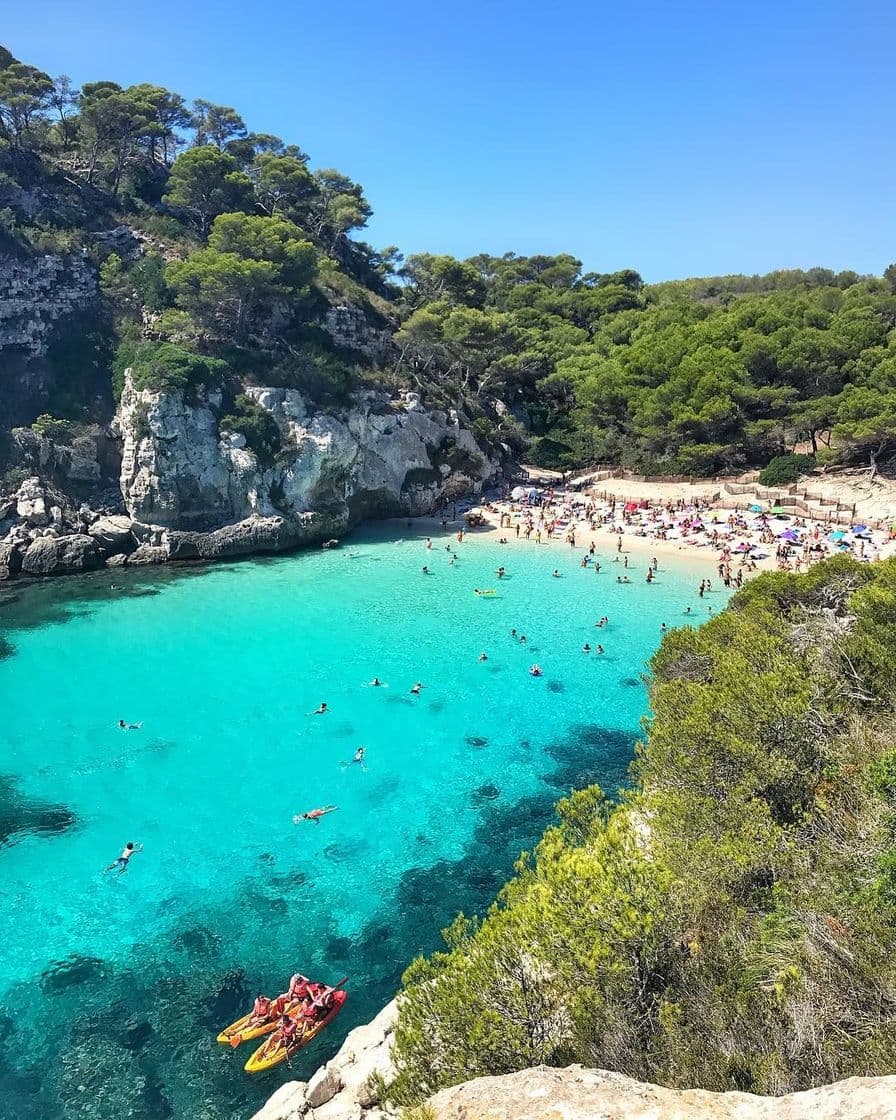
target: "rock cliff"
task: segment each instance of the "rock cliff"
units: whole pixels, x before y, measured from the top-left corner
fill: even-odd
[[[53,369],[47,358],[49,346],[70,319],[90,306],[97,297],[96,271],[88,260],[81,256],[21,255],[0,255],[0,426],[6,427],[30,421],[41,410],[53,383]]]
[[[272,419],[279,437],[280,453],[267,461],[247,446],[245,436],[222,426],[222,396],[214,391],[189,400],[183,392],[138,390],[128,374],[110,436],[99,430],[63,446],[23,428],[12,433],[14,461],[23,479],[5,500],[0,493],[0,578],[73,572],[95,567],[160,563],[169,560],[212,559],[283,550],[334,538],[364,518],[430,513],[448,499],[479,491],[500,469],[482,451],[456,415],[426,410],[412,392],[395,398],[370,390],[357,393],[343,409],[315,412],[299,391],[251,386],[244,392]],[[120,470],[118,485],[110,486],[109,472]]]
[[[477,491],[497,471],[455,415],[424,410],[415,394],[404,393],[397,400],[371,390],[357,394],[346,408],[331,412],[313,412],[302,394],[291,389],[251,387],[244,392],[274,419],[282,447],[274,463],[266,463],[249,448],[243,435],[225,430],[220,423],[221,397],[214,392],[192,402],[179,392],[138,391],[128,375],[116,420],[122,441],[121,493],[133,521],[163,530],[157,543],[171,546],[177,556],[185,542],[199,548],[201,534],[234,535],[234,526],[252,523],[259,548],[267,536],[273,550],[339,533],[365,516],[417,515],[433,510],[444,497]]]

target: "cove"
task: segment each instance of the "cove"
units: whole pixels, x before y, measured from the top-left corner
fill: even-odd
[[[5,655],[0,663],[3,714],[0,795],[0,1116],[28,1120],[139,1118],[247,1118],[286,1077],[303,1077],[334,1051],[351,1027],[370,1018],[393,994],[412,956],[439,946],[439,931],[459,912],[483,912],[510,874],[514,860],[554,819],[553,806],[569,789],[596,781],[611,791],[623,784],[647,701],[641,675],[666,623],[670,628],[724,606],[724,591],[699,601],[695,586],[710,567],[663,558],[655,585],[643,584],[645,560],[631,559],[632,584],[621,587],[608,545],[600,574],[579,567],[582,550],[435,537],[428,551],[423,537],[384,526],[360,531],[338,549],[182,571],[114,571],[22,589],[0,609]],[[255,1081],[241,1070],[250,1050],[219,1047],[213,1036],[262,990],[276,995],[294,969],[332,980],[349,975],[347,1008],[292,1068]],[[129,839],[145,844],[125,876],[101,874]],[[340,806],[320,823],[292,824],[292,815],[326,803]],[[119,731],[118,719],[143,722],[140,731]],[[368,768],[348,764],[363,743]],[[324,700],[331,710],[325,717],[308,715]],[[512,627],[528,636],[525,646],[510,637]],[[581,650],[602,642],[602,658]]]

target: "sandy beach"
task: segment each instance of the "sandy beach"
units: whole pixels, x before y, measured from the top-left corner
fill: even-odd
[[[853,525],[831,525],[826,519],[788,513],[769,499],[719,501],[719,481],[668,483],[612,478],[581,491],[567,490],[548,476],[503,496],[461,503],[446,513],[446,521],[437,516],[413,519],[419,530],[463,532],[464,543],[479,540],[505,541],[510,548],[519,540],[576,551],[591,564],[622,563],[621,578],[643,579],[653,557],[675,557],[708,565],[733,586],[763,570],[805,570],[814,563],[843,552],[868,562],[896,554],[896,542],[888,530],[863,526],[861,516],[877,523],[896,516],[896,485],[887,479],[869,483],[867,475],[858,472],[852,477],[843,473],[827,481],[812,479],[812,491],[857,507]]]

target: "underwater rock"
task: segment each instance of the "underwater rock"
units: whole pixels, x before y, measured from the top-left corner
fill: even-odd
[[[500,795],[500,789],[492,783],[486,783],[476,789],[471,796],[471,802],[474,807],[479,807],[497,799]]]
[[[43,991],[53,995],[68,988],[104,979],[109,975],[110,966],[102,959],[87,955],[73,954],[63,960],[55,962],[41,974],[40,985]]]
[[[471,736],[473,735],[465,737],[465,742],[469,745],[479,749],[486,747],[489,741],[487,737],[481,736]]]
[[[66,807],[43,802],[19,794],[17,783],[12,777],[0,775],[0,847],[13,841],[19,834],[28,832],[40,835],[53,835],[61,833],[74,826],[77,821],[75,813]]]

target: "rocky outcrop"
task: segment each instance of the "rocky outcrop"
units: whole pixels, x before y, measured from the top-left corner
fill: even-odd
[[[286,1082],[270,1099],[252,1120],[297,1120],[301,1117],[313,1120],[382,1120],[384,1115],[379,1098],[379,1086],[390,1081],[393,1075],[391,1050],[397,1016],[397,1003],[393,1000],[370,1023],[351,1030],[337,1054],[314,1074],[308,1082]]]
[[[96,541],[89,536],[82,534],[42,537],[32,541],[23,554],[21,567],[24,572],[31,575],[66,574],[94,569],[102,566],[103,558]]]
[[[0,255],[0,416],[4,427],[31,422],[44,405],[54,380],[54,371],[47,356],[50,345],[64,323],[93,303],[97,295],[96,271],[90,261],[84,256],[29,255],[23,252],[15,255]]]
[[[761,1097],[743,1093],[715,1093],[698,1090],[672,1090],[640,1082],[616,1073],[571,1066],[565,1069],[535,1068],[499,1077],[480,1078],[439,1092],[427,1102],[434,1120],[597,1120],[718,1120],[892,1120],[896,1115],[896,1077],[856,1078],[779,1098]]]
[[[395,348],[391,332],[385,328],[372,326],[362,309],[353,304],[338,304],[329,308],[321,324],[337,346],[354,354],[359,355],[376,365],[383,365],[388,361]]]
[[[28,428],[15,428],[10,435],[9,466],[27,469],[44,481],[52,483],[73,494],[90,495],[111,485],[117,489],[121,458],[117,441],[105,430],[97,426],[75,437],[68,443],[59,442],[39,434]]]
[[[123,442],[121,490],[128,512],[135,521],[166,530],[163,541],[175,559],[208,558],[282,549],[334,536],[365,516],[414,515],[431,511],[447,493],[476,492],[497,471],[456,416],[426,410],[413,393],[394,399],[377,392],[358,393],[348,408],[328,413],[312,412],[303,394],[291,389],[250,387],[246,391],[275,421],[283,447],[275,464],[262,463],[239,433],[226,431],[220,424],[221,398],[216,393],[190,402],[179,392],[137,391],[127,376],[116,423]]]

